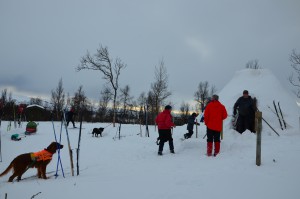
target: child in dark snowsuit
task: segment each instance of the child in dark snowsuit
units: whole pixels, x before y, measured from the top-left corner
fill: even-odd
[[[184,134],[184,138],[186,139],[190,138],[193,134],[193,130],[194,124],[199,125],[199,123],[195,122],[195,118],[199,115],[195,113],[192,113],[192,115],[188,117],[187,127],[188,133]]]

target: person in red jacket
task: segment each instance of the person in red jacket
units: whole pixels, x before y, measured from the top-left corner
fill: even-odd
[[[67,124],[68,127],[70,121],[71,123],[72,121],[73,127],[73,128],[77,128],[75,125],[75,123],[73,117],[73,116],[77,114],[74,112],[74,108],[71,108],[70,111],[69,110],[66,114],[66,119],[65,117]]]
[[[169,142],[169,146],[170,150],[171,153],[175,153],[174,150],[174,148],[172,134],[171,129],[176,126],[175,125],[172,121],[172,117],[171,112],[172,108],[170,105],[166,105],[164,111],[160,113],[159,113],[155,120],[156,123],[158,127],[159,139],[159,144],[158,155],[162,155],[163,148],[164,146],[164,142]]]
[[[219,96],[217,95],[212,95],[212,100],[207,106],[204,113],[204,120],[205,124],[207,127],[207,156],[212,156],[212,152],[213,144],[214,142],[214,156],[216,156],[220,151],[220,133],[222,130],[222,126],[223,120],[227,118],[227,112],[224,105],[219,102]]]

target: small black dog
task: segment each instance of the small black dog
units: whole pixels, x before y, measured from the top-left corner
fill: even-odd
[[[95,134],[95,137],[98,137],[99,133],[101,138],[102,137],[102,133],[104,130],[104,128],[94,128],[92,133],[94,137]]]

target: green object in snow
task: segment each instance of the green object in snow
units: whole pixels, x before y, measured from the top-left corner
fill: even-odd
[[[11,135],[11,140],[18,141],[22,139],[20,137],[19,139],[19,134],[15,134]]]
[[[26,127],[29,128],[36,128],[37,126],[37,124],[35,122],[31,121],[27,123]]]

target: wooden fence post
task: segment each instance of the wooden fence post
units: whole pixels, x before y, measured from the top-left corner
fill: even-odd
[[[223,139],[223,120],[222,123],[222,129],[220,133],[220,137],[222,141]]]
[[[196,138],[198,138],[198,127],[197,123],[198,123],[197,119],[195,120],[196,122]]]
[[[262,112],[258,111],[256,112],[255,113],[255,129],[257,137],[256,150],[256,165],[259,166],[261,165],[261,139],[262,123]]]

